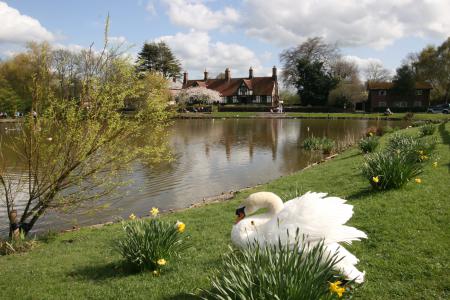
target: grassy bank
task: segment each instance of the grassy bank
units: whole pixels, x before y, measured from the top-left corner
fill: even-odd
[[[195,117],[202,118],[200,117],[209,118],[255,118],[260,117],[264,118],[268,117],[291,118],[338,118],[349,119],[353,118],[360,119],[374,119],[378,118],[383,119],[396,119],[400,120],[404,119],[406,113],[395,113],[392,115],[387,117],[379,113],[345,113],[293,113],[275,114],[256,112],[214,112],[209,114],[195,113],[188,113],[180,114],[179,116],[196,118]],[[441,120],[450,119],[450,115],[446,114],[438,114],[418,113],[413,115],[413,120]]]
[[[450,291],[450,280],[448,275],[450,234],[449,228],[450,218],[450,123],[439,126],[435,135],[439,143],[437,147],[438,165],[435,169],[429,164],[421,176],[422,184],[411,182],[401,189],[384,192],[371,192],[367,181],[362,178],[360,171],[363,157],[357,149],[350,149],[335,159],[289,176],[283,177],[261,187],[241,193],[233,200],[170,214],[162,217],[171,220],[181,220],[187,224],[186,232],[191,235],[194,247],[188,250],[179,261],[168,263],[168,269],[158,278],[148,273],[132,274],[121,267],[119,255],[112,250],[116,238],[121,235],[120,225],[116,224],[97,229],[83,229],[79,231],[58,235],[29,253],[0,257],[0,299],[136,299],[189,299],[186,293],[196,292],[197,288],[209,288],[208,276],[219,261],[222,254],[227,252],[230,241],[230,232],[234,219],[234,210],[240,201],[250,193],[261,190],[273,191],[288,199],[297,188],[302,193],[310,190],[319,191],[346,198],[355,206],[355,214],[351,221],[352,225],[366,232],[370,238],[348,247],[360,260],[358,267],[367,272],[367,282],[353,295],[357,299],[448,299]],[[406,129],[413,132],[417,129]]]

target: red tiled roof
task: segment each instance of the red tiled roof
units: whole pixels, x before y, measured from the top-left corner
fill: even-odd
[[[250,79],[248,78],[231,78],[230,80],[222,79],[208,79],[206,82],[202,80],[188,80],[186,84],[183,85],[183,89],[188,88],[194,86],[200,86],[215,90],[219,92],[223,96],[228,96],[237,95],[237,91],[243,81],[249,89],[253,90],[253,95],[271,95],[275,85],[276,81],[273,77],[254,77]]]
[[[391,82],[369,82],[367,88],[369,90],[387,90],[392,89],[394,84]],[[432,89],[431,85],[429,83],[423,82],[416,82],[415,87],[417,89]]]

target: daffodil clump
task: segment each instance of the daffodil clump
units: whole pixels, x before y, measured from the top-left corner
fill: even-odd
[[[423,172],[424,165],[433,159],[434,142],[428,138],[414,136],[402,134],[394,134],[388,142],[387,147],[383,151],[371,154],[366,156],[362,171],[363,175],[367,178],[374,189],[381,190],[385,190],[393,188],[399,188],[410,181],[421,185],[422,179],[417,176]],[[437,167],[437,163],[435,160],[432,164],[433,167]]]
[[[133,267],[140,270],[150,270],[154,276],[159,276],[162,270],[172,264],[190,245],[188,241],[190,237],[184,233],[186,229],[186,225],[182,222],[171,223],[155,218],[160,211],[156,208],[152,208],[150,213],[154,218],[146,219],[138,218],[135,214],[131,214],[128,222],[122,222],[124,234],[117,242],[117,249],[127,263]]]

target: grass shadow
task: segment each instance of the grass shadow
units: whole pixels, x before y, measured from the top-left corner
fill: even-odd
[[[162,298],[165,300],[195,300],[202,299],[198,296],[197,296],[185,293],[182,293],[172,296]]]
[[[361,189],[355,193],[351,194],[345,198],[348,200],[359,200],[359,199],[367,196],[374,193],[380,192],[381,191],[376,191],[373,189],[369,187],[367,188],[365,188]]]
[[[123,277],[140,273],[127,265],[122,263],[108,263],[103,265],[91,265],[83,266],[75,270],[68,273],[68,276],[79,279],[83,280],[96,281],[100,281],[107,280],[113,278]]]

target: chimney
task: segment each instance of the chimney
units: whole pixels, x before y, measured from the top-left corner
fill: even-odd
[[[207,81],[208,79],[208,73],[206,69],[205,68],[204,75],[204,81]]]
[[[188,80],[188,74],[186,70],[183,74],[183,85],[186,85]]]
[[[228,68],[226,68],[225,73],[225,80],[229,81],[231,78],[230,69]]]
[[[249,79],[252,79],[253,77],[253,71],[252,67],[250,67],[249,72]]]
[[[276,66],[273,66],[272,71],[272,78],[276,80],[277,80],[277,70]]]

